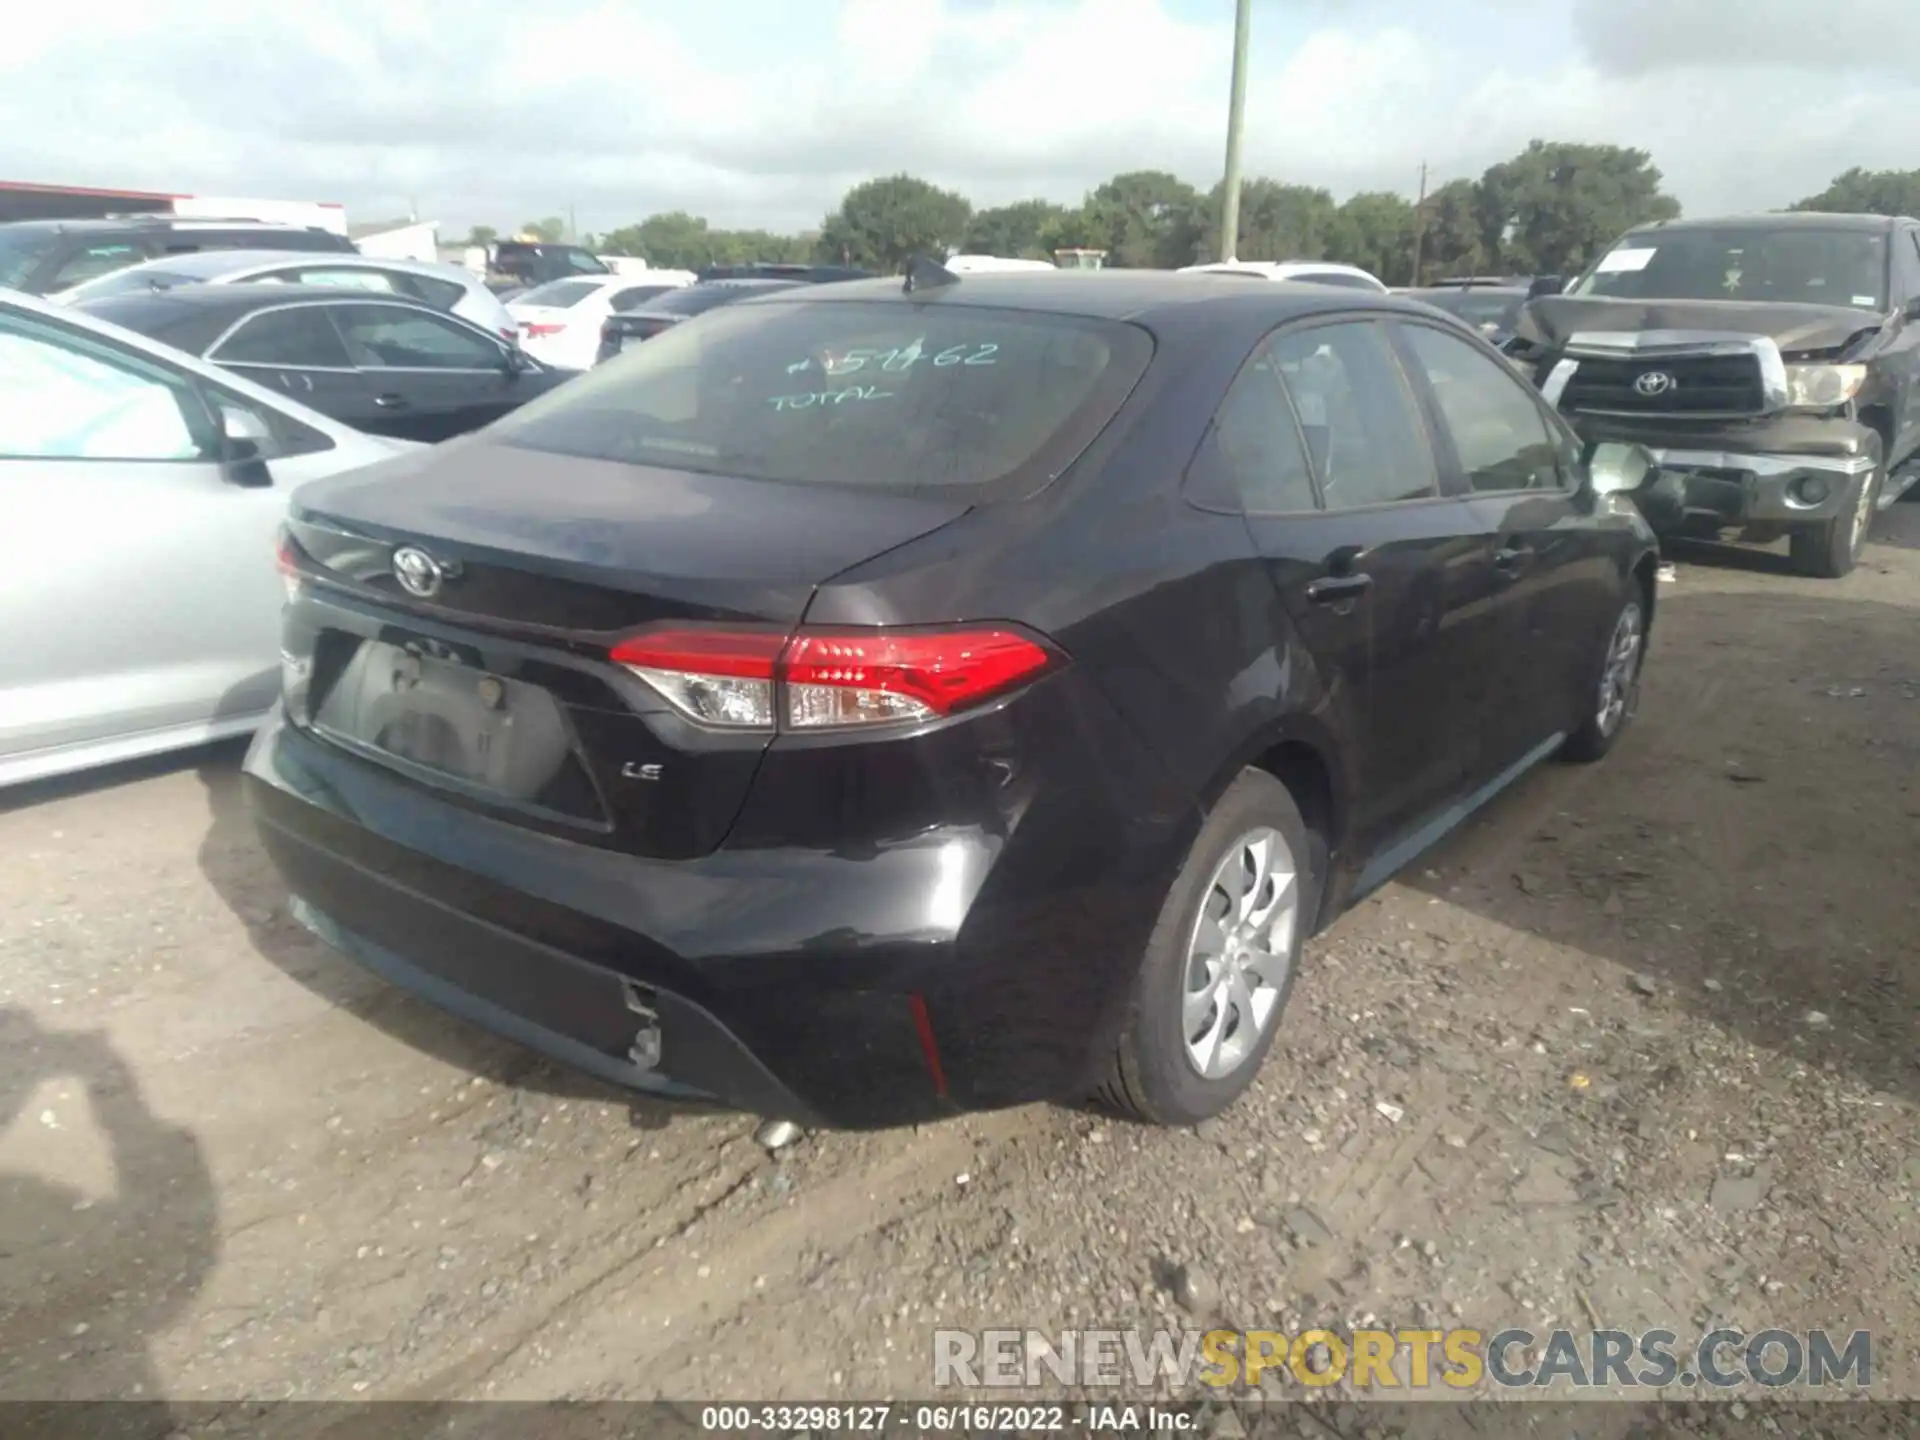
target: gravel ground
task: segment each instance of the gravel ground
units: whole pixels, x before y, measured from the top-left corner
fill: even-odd
[[[1662,600],[1641,716],[1607,764],[1542,768],[1312,945],[1281,1042],[1251,1095],[1198,1132],[1158,1132],[1045,1106],[882,1135],[817,1135],[769,1157],[744,1117],[667,1111],[559,1071],[381,986],[297,930],[240,812],[232,748],[9,794],[0,804],[0,1398],[838,1398],[930,1395],[933,1328],[1076,1327],[1527,1326],[1873,1330],[1876,1394],[1920,1398],[1920,1145],[1920,639],[1920,505],[1898,506],[1861,571],[1839,584],[1797,581],[1772,558],[1687,550]],[[1670,1411],[1677,1427],[1711,1432],[1731,1409]]]

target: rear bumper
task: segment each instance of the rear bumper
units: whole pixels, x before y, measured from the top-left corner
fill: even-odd
[[[246,759],[245,792],[264,844],[291,891],[298,918],[345,955],[447,1010],[619,1086],[834,1128],[872,1128],[1085,1091],[1093,1058],[1112,1029],[1163,891],[1127,882],[1128,864],[1099,866],[1099,884],[1077,885],[1059,871],[1061,829],[1041,803],[1029,807],[1030,837],[953,827],[854,852],[783,848],[723,849],[696,860],[656,861],[551,837],[447,803],[411,780],[333,748],[274,713]],[[1126,817],[1085,813],[1083,793],[1059,802],[1103,843],[1138,833]],[[1173,824],[1157,840],[1178,841]]]

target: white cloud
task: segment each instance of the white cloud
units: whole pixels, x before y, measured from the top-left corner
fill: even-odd
[[[0,61],[0,120],[11,178],[345,200],[358,212],[390,211],[412,202],[450,222],[507,225],[574,206],[589,229],[683,207],[728,225],[810,226],[859,178],[905,170],[954,186],[987,204],[1041,192],[1066,201],[1120,169],[1167,168],[1208,186],[1221,168],[1231,8],[1168,0],[656,0],[286,0],[271,9],[236,0],[99,0],[81,22],[42,5],[10,17]],[[1333,189],[1411,188],[1423,160],[1437,182],[1480,171],[1536,136],[1634,144],[1650,151],[1689,210],[1772,207],[1819,188],[1841,168],[1909,166],[1920,2],[1854,0],[1844,24],[1774,0],[1541,0],[1486,24],[1486,4],[1432,0],[1417,11],[1380,0],[1278,4],[1256,4],[1246,155],[1249,170]]]

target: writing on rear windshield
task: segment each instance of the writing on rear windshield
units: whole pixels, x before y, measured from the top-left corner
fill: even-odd
[[[892,373],[908,372],[916,363],[925,360],[935,367],[944,369],[956,366],[995,366],[1000,347],[997,343],[963,344],[950,346],[930,354],[918,339],[908,346],[889,348],[857,348],[840,351],[824,351],[789,364],[786,368],[787,374],[799,374],[817,366],[832,376],[850,375],[870,367]]]
[[[818,405],[838,405],[850,401],[868,401],[891,397],[895,393],[873,386],[850,386],[841,389],[770,397],[768,403],[780,411],[805,409]]]

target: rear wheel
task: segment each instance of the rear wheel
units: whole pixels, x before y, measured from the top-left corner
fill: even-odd
[[[1631,596],[1622,604],[1598,661],[1597,676],[1586,692],[1581,721],[1564,745],[1564,757],[1579,762],[1597,761],[1611,750],[1637,709],[1641,671],[1644,660],[1646,632],[1645,610],[1639,584],[1633,583]]]
[[[1851,572],[1862,554],[1877,505],[1882,482],[1883,467],[1876,463],[1875,468],[1859,478],[1851,503],[1842,513],[1820,526],[1792,532],[1790,539],[1790,551],[1793,565],[1800,573],[1817,578],[1841,578]]]
[[[1146,948],[1121,1036],[1099,1098],[1123,1113],[1157,1125],[1192,1125],[1220,1113],[1250,1084],[1269,1050],[1292,989],[1306,932],[1318,908],[1322,846],[1307,828],[1288,789],[1263,771],[1242,772],[1215,806],[1166,897],[1158,924]]]

